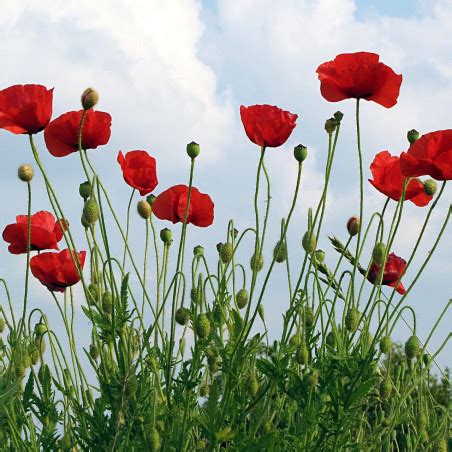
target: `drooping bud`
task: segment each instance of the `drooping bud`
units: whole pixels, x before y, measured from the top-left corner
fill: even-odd
[[[176,311],[175,315],[175,319],[178,324],[183,326],[187,324],[189,322],[190,318],[190,310],[186,308],[182,307],[181,307]]]
[[[107,291],[103,294],[102,299],[102,308],[105,314],[110,315],[112,312],[112,296],[111,292]]]
[[[96,344],[91,344],[90,347],[89,353],[91,357],[93,360],[97,360],[98,359],[100,355],[100,351]]]
[[[424,365],[427,367],[429,367],[431,363],[432,358],[431,357],[428,353],[424,353],[422,357]]]
[[[187,145],[186,150],[189,157],[192,159],[196,158],[199,155],[200,151],[200,146],[196,142],[192,142],[188,144]]]
[[[388,354],[391,349],[391,341],[390,336],[384,336],[380,341],[379,346],[381,353],[386,354]]]
[[[206,397],[207,394],[208,396],[209,390],[209,386],[207,384],[203,384],[202,386],[201,384],[199,391],[199,395],[202,397]]]
[[[199,259],[204,256],[204,248],[202,246],[198,245],[194,247],[193,252],[194,256]]]
[[[405,351],[406,357],[410,360],[418,356],[420,352],[420,344],[418,338],[414,335],[409,338],[405,344]]]
[[[306,365],[308,363],[309,359],[309,351],[305,342],[301,341],[296,351],[295,358],[297,363],[302,365]]]
[[[281,241],[278,241],[273,251],[273,255],[276,263],[283,263],[287,258],[287,246],[285,242],[280,240]]]
[[[328,134],[332,134],[336,129],[337,125],[335,118],[330,118],[326,120],[325,125],[325,130]]]
[[[264,263],[264,259],[262,254],[258,250],[257,253],[253,254],[253,255],[250,260],[250,266],[253,271],[258,272],[263,269]]]
[[[206,315],[204,314],[199,314],[195,322],[195,333],[196,333],[198,337],[202,339],[207,337],[210,333],[211,327],[210,322]]]
[[[34,332],[36,335],[37,336],[42,336],[47,332],[47,328],[45,324],[41,322],[37,323],[36,323],[34,328]]]
[[[302,322],[305,327],[309,329],[314,325],[314,315],[312,310],[309,306],[305,306],[302,311]]]
[[[323,263],[325,259],[325,252],[322,250],[319,249],[315,251],[315,259],[317,262],[318,263]]]
[[[351,307],[346,314],[345,319],[345,325],[348,331],[352,333],[356,331],[359,325],[361,315],[359,311],[356,307]]]
[[[83,210],[82,217],[85,222],[91,225],[95,224],[99,217],[99,209],[96,201],[92,196],[85,204]]]
[[[28,164],[22,164],[18,169],[18,173],[17,171],[18,177],[19,179],[24,182],[29,182],[33,179],[34,173],[32,166]]]
[[[350,235],[353,236],[357,235],[359,233],[360,229],[360,218],[356,216],[352,216],[347,222],[347,229]]]
[[[316,250],[317,242],[316,238],[313,232],[314,231],[307,231],[304,235],[302,239],[302,244],[303,248],[308,254],[312,254]]]
[[[307,147],[301,144],[300,144],[295,147],[294,148],[294,155],[295,159],[299,162],[303,162],[307,157],[308,153]]]
[[[432,196],[436,193],[437,189],[437,185],[435,180],[431,179],[429,179],[424,182],[424,190],[427,195]]]
[[[410,144],[412,144],[416,141],[418,140],[420,135],[418,131],[414,129],[412,129],[407,132],[407,138]]]
[[[79,187],[79,193],[81,197],[85,200],[86,200],[90,197],[92,193],[92,189],[91,185],[88,181],[84,181],[86,182],[81,183]]]
[[[86,89],[83,93],[81,97],[81,103],[84,110],[88,110],[92,108],[97,104],[99,100],[99,96],[98,92],[94,89],[90,87]]]
[[[172,232],[170,229],[166,228],[165,228],[160,231],[160,237],[163,243],[167,245],[170,245],[172,242]]]
[[[150,204],[146,200],[142,199],[137,204],[137,211],[141,218],[145,219],[149,219],[152,213],[152,209]]]
[[[338,124],[342,121],[344,115],[343,114],[341,111],[336,111],[333,116],[334,116],[334,118]]]
[[[384,243],[380,242],[375,245],[375,246],[372,253],[372,258],[374,263],[378,265],[382,265],[384,260],[386,249],[386,247]]]
[[[219,254],[221,260],[224,264],[228,264],[231,261],[233,254],[234,251],[232,243],[228,242],[227,242],[220,247]]]
[[[237,307],[238,305],[239,309],[243,309],[247,304],[249,299],[249,296],[247,291],[244,287],[237,292],[236,297]]]

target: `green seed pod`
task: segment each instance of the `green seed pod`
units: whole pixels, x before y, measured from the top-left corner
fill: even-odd
[[[244,288],[243,288],[239,290],[236,295],[236,302],[239,309],[243,309],[247,304],[249,299],[249,296],[247,290]]]
[[[325,130],[328,134],[332,134],[336,129],[337,125],[335,118],[330,118],[326,120],[325,125]]]
[[[275,260],[275,262],[280,263],[284,263],[282,262],[286,261],[288,252],[287,251],[287,247],[286,243],[281,240],[277,242],[273,251],[273,256]]]
[[[160,440],[160,435],[158,431],[155,427],[151,428],[151,429],[149,433],[149,438],[150,450],[153,452],[157,452],[160,448],[161,441]]]
[[[199,395],[202,397],[206,397],[209,393],[209,386],[206,384],[204,384],[200,386]]]
[[[372,253],[372,258],[374,263],[378,265],[382,265],[384,260],[386,249],[385,244],[381,242],[380,242],[375,245],[375,246]]]
[[[172,232],[170,229],[166,228],[165,228],[160,231],[160,237],[163,243],[167,245],[170,245],[172,242]]]
[[[175,314],[175,319],[178,324],[183,326],[187,324],[189,322],[190,318],[190,310],[186,308],[182,307],[178,309],[177,310]]]
[[[296,352],[295,359],[298,364],[304,365],[308,364],[309,358],[309,351],[307,346],[305,342],[303,340],[299,345]]]
[[[102,300],[102,308],[105,314],[110,315],[111,315],[112,311],[113,303],[112,296],[111,292],[107,291],[103,293]]]
[[[228,264],[232,259],[233,253],[234,251],[232,243],[228,242],[227,242],[220,247],[219,254],[221,260],[224,264]]]
[[[18,170],[17,174],[19,179],[24,182],[29,182],[33,179],[34,173],[32,166],[28,164],[22,164],[18,169]]]
[[[194,247],[193,251],[194,257],[198,258],[199,259],[204,256],[204,248],[202,246],[198,245]]]
[[[194,159],[195,158],[199,155],[200,151],[200,146],[196,142],[192,142],[188,144],[187,143],[186,150],[187,154],[190,158]]]
[[[137,204],[137,211],[141,218],[145,219],[149,219],[152,213],[152,209],[151,206],[146,200],[142,199]]]
[[[386,378],[381,382],[380,387],[380,395],[381,399],[386,400],[390,397],[393,388],[391,382],[389,378]]]
[[[307,158],[308,152],[307,147],[301,144],[300,144],[295,147],[294,148],[294,156],[297,161],[301,163],[302,162]]]
[[[255,374],[254,373],[250,375],[250,376],[247,383],[247,388],[252,398],[256,397],[260,387],[259,382]]]
[[[82,94],[81,99],[81,103],[84,110],[88,110],[92,108],[98,103],[99,99],[99,95],[97,91],[98,90],[92,89],[94,88],[88,87]]]
[[[338,124],[342,121],[344,114],[340,111],[336,111],[333,116],[334,116],[334,118]]]
[[[81,197],[85,200],[86,200],[90,197],[92,193],[92,189],[90,184],[88,181],[84,181],[86,182],[81,183],[79,187],[79,193]]]
[[[314,315],[312,310],[309,306],[305,306],[302,311],[302,321],[305,327],[309,329],[310,328],[314,325]]]
[[[4,332],[5,328],[5,322],[3,318],[1,316],[0,318],[0,334],[2,334]]]
[[[422,357],[424,365],[427,367],[429,367],[431,363],[431,357],[428,353],[424,353]]]
[[[347,330],[352,333],[356,331],[358,328],[360,321],[360,319],[361,315],[359,311],[356,307],[351,307],[348,311],[345,317],[345,325]]]
[[[410,360],[418,356],[420,352],[420,344],[418,338],[414,335],[409,338],[405,344],[405,353],[408,360]]]
[[[96,201],[92,196],[85,204],[83,208],[82,219],[87,223],[91,225],[95,224],[99,217],[99,209]]]
[[[416,141],[418,140],[420,135],[418,131],[414,129],[412,129],[407,132],[407,138],[410,144],[412,144]]]
[[[305,251],[309,254],[310,254],[314,253],[316,249],[317,243],[316,237],[312,231],[307,231],[304,235],[302,241],[302,246]]]
[[[36,323],[34,328],[34,332],[36,336],[43,336],[47,331],[47,326],[43,323],[41,322],[37,322],[39,323]]]
[[[251,269],[255,272],[259,272],[263,268],[264,264],[264,259],[262,254],[258,251],[257,253],[253,254],[253,255],[250,260],[250,265]]]
[[[211,327],[210,322],[206,315],[204,314],[199,314],[195,322],[195,332],[199,338],[203,339],[207,337],[210,333]]]
[[[433,196],[436,192],[437,190],[437,186],[436,181],[432,179],[429,179],[424,182],[424,189],[425,193],[429,196]]]
[[[379,346],[381,353],[386,354],[387,354],[390,352],[391,348],[391,340],[390,336],[384,336],[380,341]]]
[[[91,357],[93,360],[97,360],[98,359],[100,355],[100,351],[96,344],[91,344],[90,347],[89,353]]]
[[[322,250],[319,249],[315,251],[315,261],[320,264],[324,262],[325,258],[325,252]]]

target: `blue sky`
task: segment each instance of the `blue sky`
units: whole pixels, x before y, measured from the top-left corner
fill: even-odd
[[[348,217],[358,212],[358,198],[357,165],[352,102],[330,104],[321,98],[315,68],[341,52],[364,50],[379,52],[383,61],[405,76],[398,105],[389,110],[365,101],[362,112],[365,177],[370,177],[369,166],[374,154],[386,148],[395,155],[406,149],[406,131],[414,127],[423,132],[450,128],[450,101],[452,93],[452,73],[450,29],[452,6],[448,0],[415,3],[406,1],[293,0],[181,1],[168,3],[157,0],[130,3],[120,0],[95,2],[23,1],[5,5],[0,18],[0,57],[4,67],[1,87],[29,81],[55,87],[54,116],[79,108],[78,99],[84,88],[92,85],[101,92],[99,109],[110,112],[113,118],[112,136],[109,144],[91,154],[123,219],[130,190],[123,182],[116,160],[118,150],[146,149],[157,159],[160,184],[156,192],[187,180],[188,162],[184,152],[185,144],[195,139],[203,147],[194,181],[200,190],[211,194],[216,204],[216,223],[208,231],[191,228],[189,246],[204,243],[211,263],[216,257],[215,243],[223,239],[228,219],[235,218],[240,230],[252,224],[252,190],[258,152],[244,135],[239,116],[239,104],[273,103],[300,115],[297,127],[286,145],[268,153],[268,167],[272,178],[273,218],[269,231],[275,238],[281,217],[287,214],[296,173],[291,148],[301,142],[310,148],[304,171],[301,197],[290,233],[294,257],[300,255],[300,239],[306,227],[306,211],[317,204],[321,188],[327,138],[322,123],[338,108],[345,113],[343,131],[339,141],[321,246],[327,253],[327,261],[333,266],[337,259],[326,238],[329,233],[346,239],[344,225]],[[450,255],[452,240],[449,226],[442,244],[408,302],[418,314],[418,334],[423,340],[452,293]],[[0,144],[3,156],[0,174],[3,224],[12,222],[16,214],[25,212],[25,189],[15,177],[16,167],[31,158],[25,139],[0,130]],[[76,155],[57,160],[49,155],[38,137],[43,158],[67,208],[70,224],[78,225],[80,210],[77,185],[84,180]],[[394,250],[399,255],[408,255],[417,236],[426,212],[408,203]],[[281,324],[280,315],[286,307],[280,296],[283,272],[276,272],[265,306],[272,335],[277,336]],[[0,275],[9,279],[16,299],[20,300],[24,259],[8,255],[5,244],[0,247]],[[421,257],[426,256],[452,197],[449,185],[419,250]],[[57,314],[44,288],[31,281],[33,305],[43,307],[57,320]],[[383,206],[384,198],[366,183],[366,217]],[[36,177],[33,210],[49,209],[40,178]],[[143,240],[143,225],[135,217],[132,223],[133,246],[140,256]],[[450,312],[431,342],[434,350],[449,332],[452,319]],[[89,326],[79,314],[78,329],[89,341]],[[440,356],[441,365],[452,364],[450,345]],[[401,327],[395,334],[398,340],[405,340],[409,332]],[[275,240],[269,240],[267,252],[269,256]],[[83,234],[78,230],[77,239],[83,247]],[[409,283],[414,274],[409,272],[405,279]]]

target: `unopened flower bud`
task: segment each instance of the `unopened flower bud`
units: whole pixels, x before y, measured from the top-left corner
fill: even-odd
[[[79,187],[79,193],[81,197],[85,200],[89,198],[91,196],[92,190],[90,183],[88,181],[84,181],[86,182],[81,183]]]
[[[247,304],[249,299],[249,296],[247,291],[244,287],[237,292],[236,297],[237,307],[238,305],[239,309],[243,309]]]
[[[200,146],[196,142],[192,142],[188,144],[187,143],[186,151],[189,157],[193,159],[197,157],[199,155],[200,151]]]
[[[309,329],[310,328],[314,325],[314,315],[312,309],[308,306],[307,306],[303,308],[302,315],[302,322],[305,327]]]
[[[113,305],[113,301],[111,292],[107,291],[103,294],[102,299],[102,308],[105,314],[110,315],[112,312]]]
[[[160,231],[160,237],[163,243],[169,245],[172,243],[172,232],[170,229],[166,228],[165,228]]]
[[[300,144],[295,147],[294,148],[294,155],[295,159],[299,162],[303,162],[307,157],[308,152],[307,147],[301,144]]]
[[[38,336],[42,336],[47,332],[47,328],[45,324],[41,322],[37,323],[36,322],[34,329],[34,333]]]
[[[407,138],[410,144],[412,144],[416,141],[418,140],[420,135],[418,131],[414,129],[413,129],[407,132]]]
[[[322,250],[319,249],[315,251],[315,260],[319,263],[323,263],[325,259],[325,252]]]
[[[332,134],[335,130],[337,126],[337,122],[336,122],[335,118],[330,118],[326,120],[325,125],[325,130],[328,134]]]
[[[199,395],[202,397],[206,397],[209,393],[209,386],[207,384],[203,384],[202,386],[201,384],[199,391]]]
[[[384,336],[380,341],[379,346],[381,353],[386,354],[388,354],[391,349],[391,340],[389,336]]]
[[[81,97],[81,100],[82,106],[84,110],[88,110],[92,108],[98,103],[99,99],[99,95],[97,91],[95,89],[91,88],[87,88],[83,93]]]
[[[353,236],[357,235],[359,233],[360,229],[360,218],[356,216],[352,216],[347,222],[347,229],[350,235]]]
[[[338,125],[342,120],[344,115],[343,114],[341,111],[336,111],[333,116],[337,123]]]
[[[432,196],[436,193],[437,189],[437,185],[435,180],[431,179],[429,179],[424,182],[424,190],[427,195]]]
[[[356,307],[351,307],[348,311],[345,317],[345,325],[348,331],[352,333],[356,331],[359,325],[361,315],[359,311]]]
[[[183,326],[187,324],[189,322],[190,318],[190,313],[189,309],[182,307],[176,311],[175,315],[175,319],[178,324]]]
[[[424,365],[427,367],[430,366],[432,357],[427,353],[424,353],[422,357]]]
[[[231,260],[233,255],[233,251],[234,251],[232,243],[228,242],[227,242],[220,247],[219,254],[221,260],[224,264],[228,264]]]
[[[307,231],[304,235],[302,240],[302,244],[303,248],[308,254],[312,254],[316,250],[317,242],[316,238],[313,232],[311,231]]]
[[[91,357],[93,360],[97,360],[98,359],[100,355],[100,351],[96,344],[91,344],[90,347],[89,353]]]
[[[308,364],[309,358],[309,351],[304,341],[301,341],[296,351],[295,358],[295,359],[298,364],[304,365]]]
[[[28,164],[22,164],[18,169],[18,173],[17,171],[18,177],[19,179],[24,182],[29,182],[33,179],[34,173],[32,166]]]
[[[262,304],[262,303],[258,305],[258,308],[257,308],[260,319],[264,322],[265,316],[264,308]]]
[[[381,382],[380,387],[380,397],[385,400],[387,400],[391,394],[393,388],[392,387],[391,380],[390,382],[389,378],[386,378]]]
[[[199,259],[204,256],[204,248],[202,246],[198,245],[194,247],[193,251],[194,257],[198,258]]]
[[[152,213],[152,209],[150,204],[146,200],[142,199],[137,204],[137,211],[141,218],[145,219],[149,219]]]
[[[420,344],[418,338],[414,335],[409,338],[405,344],[405,351],[406,357],[410,360],[418,356],[420,352]]]
[[[273,255],[276,263],[283,263],[287,258],[287,247],[285,242],[280,240],[281,241],[278,241],[273,251]]]
[[[384,260],[386,249],[385,244],[381,242],[380,242],[375,245],[375,246],[372,253],[372,258],[374,263],[378,265],[382,265]]]
[[[210,333],[211,327],[210,322],[206,315],[204,314],[199,314],[195,322],[195,332],[199,338],[203,339],[207,337]]]
[[[253,255],[250,260],[250,266],[253,271],[258,272],[263,269],[264,263],[264,259],[262,254],[258,250],[257,253],[253,254]]]
[[[99,209],[96,201],[92,196],[85,204],[83,210],[82,217],[86,223],[87,223],[91,225],[93,224],[98,220],[99,216]]]

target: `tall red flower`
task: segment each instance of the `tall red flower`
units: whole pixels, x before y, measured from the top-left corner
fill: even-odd
[[[281,109],[275,106],[267,105],[255,105],[247,107],[242,105],[240,111],[241,118],[246,134],[251,141],[261,147],[278,147],[285,143],[291,134],[296,125],[297,115]]]
[[[64,292],[66,288],[75,284],[81,280],[72,256],[77,257],[74,252],[66,249],[58,253],[46,252],[33,256],[30,260],[30,268],[33,275],[45,286],[51,291]],[[86,251],[82,251],[78,253],[78,259],[81,269],[83,269],[86,255]]]
[[[424,135],[412,144],[406,153],[402,153],[401,158],[401,170],[404,175],[408,177],[415,177],[423,175],[428,175],[437,180],[452,180],[452,129],[447,129],[429,133]]]
[[[176,223],[183,221],[187,204],[188,188],[186,185],[176,185],[161,193],[154,201],[152,205],[152,210],[157,218],[170,221]],[[200,227],[207,227],[213,223],[214,215],[214,205],[209,195],[200,193],[197,188],[192,187],[191,191],[189,207],[187,217],[187,223],[191,223]]]
[[[118,154],[117,160],[122,170],[124,179],[127,184],[136,189],[139,190],[141,196],[151,193],[154,190],[158,183],[156,171],[156,160],[145,151],[141,150],[135,150],[129,152],[124,156],[120,150]]]
[[[346,99],[352,98],[363,99],[375,102],[387,108],[396,105],[402,80],[402,75],[398,75],[389,67],[379,61],[379,55],[367,52],[358,52],[337,55],[333,61],[326,62],[320,65],[317,69],[318,77],[321,83],[320,91],[322,95],[327,101],[336,102]]]
[[[78,133],[83,110],[78,111],[72,111],[64,114],[49,123],[44,133],[45,142],[48,149],[51,154],[56,157],[62,157],[78,151]],[[105,145],[109,140],[111,133],[111,118],[110,114],[90,109],[86,111],[86,114],[82,130],[82,145],[83,149],[94,149],[101,145]]]
[[[401,172],[399,157],[393,156],[387,151],[382,151],[376,155],[370,167],[373,176],[373,180],[369,178],[369,182],[378,190],[395,201],[399,201],[402,194],[405,176]],[[405,200],[409,200],[416,205],[421,207],[427,205],[433,197],[425,192],[423,183],[416,179],[412,179],[408,184],[405,195]]]
[[[406,261],[402,258],[398,256],[394,253],[390,253],[388,256],[385,264],[382,282],[382,285],[387,285],[391,287],[396,287],[396,290],[398,293],[403,295],[406,291],[402,283],[399,279],[401,278],[405,271],[406,265]],[[372,262],[371,266],[368,273],[367,278],[372,284],[376,284],[380,270],[380,266]],[[365,269],[360,272],[365,273]]]
[[[67,229],[68,225],[65,220],[60,220],[56,221],[54,216],[50,212],[44,211],[40,211],[30,216],[30,228],[31,236],[30,247],[32,251],[38,251],[48,249],[58,249],[58,242],[63,238],[63,231]],[[20,215],[16,217],[16,223],[7,225],[3,232],[3,239],[9,244],[8,249],[10,253],[15,254],[27,253],[28,231],[28,215]]]
[[[14,85],[0,91],[0,127],[16,134],[34,134],[43,130],[50,121],[52,113],[53,88],[48,90],[45,86],[32,84],[26,85]]]

